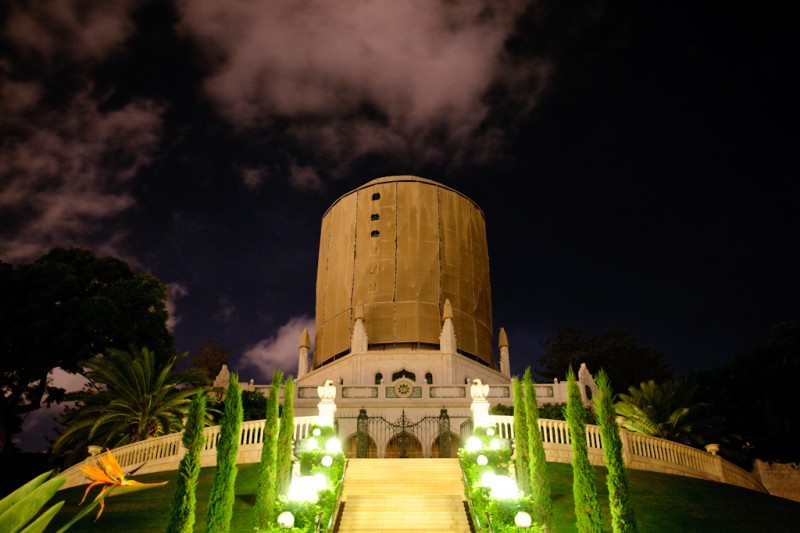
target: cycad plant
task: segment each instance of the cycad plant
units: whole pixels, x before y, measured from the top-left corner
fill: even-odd
[[[617,415],[624,417],[622,427],[632,432],[666,439],[703,449],[704,444],[713,443],[725,445],[732,439],[725,431],[725,422],[723,418],[710,412],[708,405],[695,401],[694,396],[694,388],[680,381],[667,381],[660,383],[651,380],[642,383],[637,387],[630,387],[627,394],[619,394],[619,399],[614,405]]]
[[[175,354],[165,362],[160,363],[155,353],[145,347],[139,349],[132,347],[127,351],[111,349],[104,355],[93,358],[85,363],[85,375],[91,382],[83,391],[68,394],[64,400],[77,402],[75,406],[66,410],[60,421],[66,427],[54,444],[54,453],[65,456],[67,465],[84,458],[86,447],[91,444],[112,449],[122,445],[178,431],[182,428],[182,420],[186,413],[190,397],[203,389],[191,387],[200,377],[198,372],[179,373],[174,369],[179,357]]]

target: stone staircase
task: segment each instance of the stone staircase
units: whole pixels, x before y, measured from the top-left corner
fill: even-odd
[[[454,532],[471,533],[464,501],[464,489],[461,469],[457,459],[441,458],[425,459],[349,459],[342,495],[343,509],[338,529],[340,533],[367,532],[371,533],[430,532]]]

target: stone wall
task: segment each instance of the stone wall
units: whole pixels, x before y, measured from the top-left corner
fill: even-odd
[[[794,463],[772,463],[759,460],[756,460],[753,472],[754,476],[759,479],[769,492],[772,495],[795,501],[800,502],[800,464]]]

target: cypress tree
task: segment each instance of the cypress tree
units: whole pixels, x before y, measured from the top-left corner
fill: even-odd
[[[566,419],[569,429],[572,450],[573,494],[577,528],[579,533],[596,533],[602,531],[602,523],[593,468],[589,461],[586,434],[586,412],[571,365],[567,374],[567,405],[565,411]]]
[[[287,377],[284,386],[284,402],[282,415],[280,419],[280,428],[277,452],[276,492],[279,495],[287,494],[291,480],[291,474],[294,430],[294,404],[293,400],[294,388],[294,382],[291,375]]]
[[[196,496],[196,488],[201,467],[200,454],[205,443],[204,429],[207,397],[203,392],[194,396],[189,406],[182,442],[187,451],[180,462],[177,477],[176,487],[171,505],[167,528],[167,533],[192,533],[195,520]]]
[[[263,432],[263,441],[255,503],[256,527],[260,530],[267,530],[273,518],[276,498],[277,448],[279,433],[279,392],[283,378],[283,373],[279,370],[274,370],[272,378],[272,382],[267,401],[265,420]]]
[[[598,424],[600,428],[604,457],[608,472],[606,478],[609,495],[609,503],[612,522],[612,529],[614,533],[637,533],[634,512],[629,499],[629,483],[622,456],[622,445],[613,402],[613,394],[610,381],[605,371],[601,369],[595,378],[597,386],[597,392],[595,398],[595,406]]]
[[[532,501],[533,518],[540,524],[548,524],[552,510],[552,502],[547,465],[542,436],[538,423],[538,407],[535,388],[531,374],[530,366],[524,372],[522,386],[526,409],[525,409],[528,434],[528,442],[530,466],[530,486]]]
[[[515,469],[517,482],[520,489],[527,495],[531,494],[530,485],[530,466],[528,440],[528,429],[526,417],[525,402],[520,381],[515,375],[512,379],[514,412],[515,446]]]
[[[232,372],[224,404],[224,410],[221,422],[220,435],[217,445],[217,464],[210,493],[206,527],[207,533],[229,533],[235,494],[235,483],[238,470],[236,466],[243,415],[241,392],[237,374]]]

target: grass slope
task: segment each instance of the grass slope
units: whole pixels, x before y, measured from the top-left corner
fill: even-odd
[[[677,476],[629,470],[633,504],[639,528],[642,533],[679,532],[702,533],[784,533],[800,531],[800,503],[728,485]],[[107,499],[105,511],[98,521],[94,523],[94,515],[88,516],[71,528],[71,533],[121,531],[132,533],[157,533],[165,530],[174,483],[175,471],[134,477],[140,481],[171,481],[165,486]],[[552,532],[557,533],[576,532],[571,486],[572,476],[570,464],[549,463],[555,517]],[[253,510],[258,464],[240,465],[236,485],[236,497],[231,532],[253,532]],[[204,533],[209,492],[214,469],[204,468],[200,476],[195,532]],[[73,488],[58,493],[53,501],[65,499],[66,504],[53,522],[60,525],[79,509],[78,505],[85,488]],[[606,531],[611,531],[604,467],[596,467],[595,472]]]

